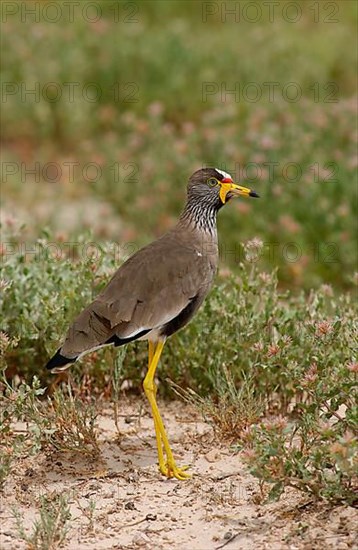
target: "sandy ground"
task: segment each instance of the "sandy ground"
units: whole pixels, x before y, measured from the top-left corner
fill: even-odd
[[[39,495],[65,493],[70,497],[71,520],[64,547],[68,549],[136,549],[211,550],[224,548],[228,550],[277,549],[342,549],[358,547],[354,525],[358,524],[358,511],[346,506],[332,507],[326,504],[313,502],[309,497],[288,490],[278,503],[260,504],[258,483],[245,469],[238,455],[216,440],[212,430],[189,406],[179,403],[161,404],[161,409],[171,443],[179,464],[189,464],[194,477],[184,482],[164,479],[157,471],[154,432],[150,415],[144,402],[139,399],[133,403],[122,402],[120,414],[122,436],[118,438],[114,423],[112,410],[105,411],[99,418],[99,434],[102,457],[96,461],[68,454],[46,456],[42,454],[24,459],[8,481],[1,501],[0,518],[0,550],[27,548],[19,537],[11,509],[14,505],[24,516],[24,527],[31,533],[33,520],[39,516]],[[95,503],[93,522],[87,512],[91,501]]]

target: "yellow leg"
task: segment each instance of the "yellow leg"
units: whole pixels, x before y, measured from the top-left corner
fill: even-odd
[[[143,383],[144,390],[151,406],[156,435],[159,464],[159,468],[161,472],[168,477],[174,477],[178,479],[183,480],[191,476],[187,473],[186,473],[184,468],[180,468],[176,465],[165,430],[164,426],[156,401],[156,388],[154,382],[154,378],[156,370],[164,345],[164,341],[162,342],[158,342],[156,348],[150,341],[149,346],[149,364],[148,371]],[[163,456],[165,451],[166,458]]]
[[[163,451],[163,447],[159,427],[153,415],[156,437],[157,447],[159,463],[160,467],[165,464],[165,461]],[[153,342],[149,341],[148,352],[148,374],[154,357],[155,351],[155,346]],[[156,396],[157,390],[156,386],[154,382],[154,373],[153,375],[153,383],[152,383],[154,394],[154,399]],[[144,387],[144,381],[143,384]]]

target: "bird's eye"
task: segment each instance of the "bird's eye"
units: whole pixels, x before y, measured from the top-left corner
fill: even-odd
[[[217,185],[219,183],[217,179],[215,178],[209,178],[207,181],[207,183],[209,187],[213,187]]]

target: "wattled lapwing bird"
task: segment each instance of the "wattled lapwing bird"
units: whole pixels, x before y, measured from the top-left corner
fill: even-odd
[[[143,383],[144,390],[151,407],[156,437],[160,471],[166,476],[182,480],[190,476],[184,469],[176,465],[156,401],[155,373],[166,339],[188,323],[202,303],[212,285],[218,262],[218,250],[216,216],[221,207],[236,196],[259,197],[254,191],[234,183],[230,175],[219,169],[205,168],[197,171],[190,177],[187,190],[187,202],[176,226],[157,240],[139,250],[117,270],[106,287],[91,304],[82,311],[70,327],[62,346],[47,364],[47,368],[55,373],[61,372],[85,354],[106,345],[121,346],[135,340],[149,340],[148,370]]]

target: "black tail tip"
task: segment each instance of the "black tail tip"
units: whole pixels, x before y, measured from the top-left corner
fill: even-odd
[[[54,356],[49,360],[46,366],[47,371],[48,370],[52,370],[54,372],[60,372],[66,368],[67,366],[76,361],[77,357],[73,358],[69,358],[64,356],[60,353],[59,349]]]

